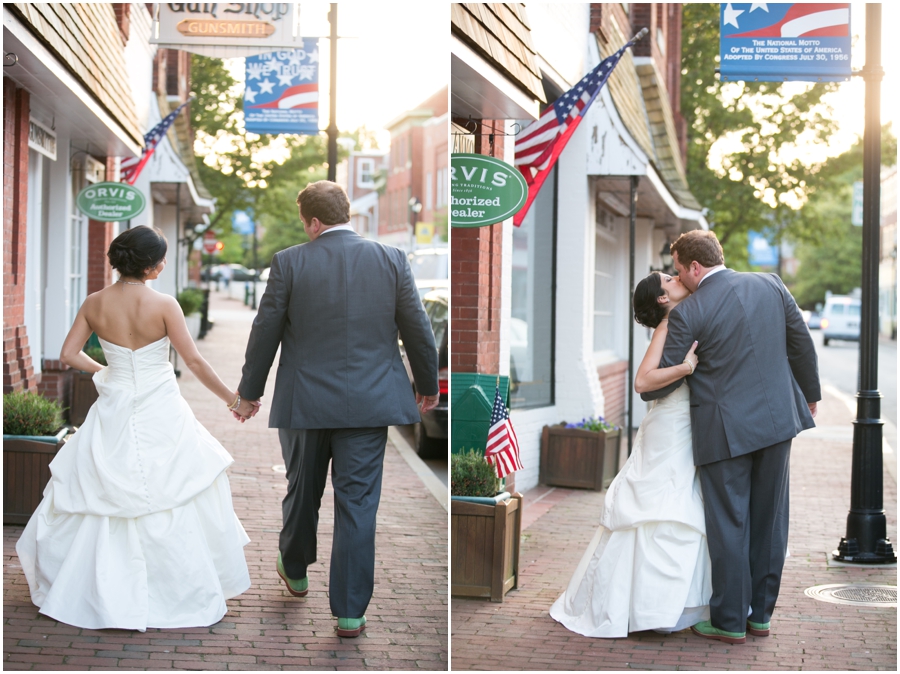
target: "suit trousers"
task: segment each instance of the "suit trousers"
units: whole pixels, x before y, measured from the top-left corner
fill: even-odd
[[[329,592],[332,615],[345,618],[359,618],[363,616],[373,593],[374,578],[376,515],[380,499],[387,427],[343,429],[278,429],[288,480],[288,489],[282,503],[283,525],[278,544],[287,577],[298,579],[307,575],[307,567],[316,561],[318,515],[330,463],[332,485],[334,492],[334,528],[330,567]]]
[[[789,520],[789,464],[791,441],[789,440],[741,456],[699,466],[712,574],[712,596],[709,604],[712,626],[731,632],[745,632],[748,611],[752,609],[750,620],[759,623],[769,622],[777,599],[787,547]]]

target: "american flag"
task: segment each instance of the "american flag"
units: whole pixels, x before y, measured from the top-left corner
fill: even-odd
[[[183,108],[193,99],[189,99],[166,117],[148,132],[144,137],[145,146],[140,157],[124,160],[121,164],[120,174],[122,182],[133,185],[144,167],[154,152],[157,146]]]
[[[549,106],[541,117],[527,127],[517,136],[515,144],[515,165],[522,173],[528,185],[528,195],[525,205],[514,217],[514,225],[520,226],[537,194],[578,125],[606,82],[609,76],[627,49],[646,34],[648,29],[644,28],[635,37],[616,52],[602,61],[573,87]]]
[[[498,478],[502,478],[512,472],[523,468],[519,458],[519,449],[516,436],[509,418],[508,412],[502,398],[499,381],[496,390],[485,454],[485,459],[494,466]]]

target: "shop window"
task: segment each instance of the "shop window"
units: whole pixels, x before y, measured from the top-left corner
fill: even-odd
[[[511,383],[510,408],[526,408],[552,405],[554,401],[554,366],[553,357],[555,301],[553,296],[556,201],[556,169],[554,169],[532,205],[521,226],[513,230],[510,337],[510,377]]]
[[[597,204],[595,238],[594,289],[594,349],[598,362],[617,359],[617,330],[622,322],[616,320],[616,316],[629,315],[629,309],[623,305],[617,279],[623,278],[622,260],[626,258],[619,251],[621,244],[621,231],[619,219]]]

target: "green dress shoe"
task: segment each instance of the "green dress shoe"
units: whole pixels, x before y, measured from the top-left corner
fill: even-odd
[[[691,627],[692,632],[704,638],[722,641],[727,643],[736,644],[743,644],[746,640],[746,632],[730,632],[716,628],[712,625],[710,621],[703,621]]]
[[[751,635],[759,637],[765,637],[769,636],[770,630],[770,622],[762,623],[757,623],[747,620],[747,630]]]
[[[358,618],[338,618],[337,635],[341,637],[358,637],[365,628],[366,622],[365,616]]]
[[[303,597],[308,594],[308,576],[298,580],[291,580],[286,574],[283,566],[281,553],[279,551],[276,567],[278,574],[285,583],[289,592],[294,596]]]

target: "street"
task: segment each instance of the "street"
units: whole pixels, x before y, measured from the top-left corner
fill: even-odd
[[[822,330],[811,330],[819,359],[819,371],[823,386],[831,386],[844,396],[840,398],[850,406],[855,417],[856,404],[855,397],[858,391],[859,355],[859,342],[832,340],[827,347],[823,346]],[[897,446],[897,342],[881,338],[879,342],[878,355],[878,388],[882,394],[881,413],[884,420],[884,436],[896,456]]]

